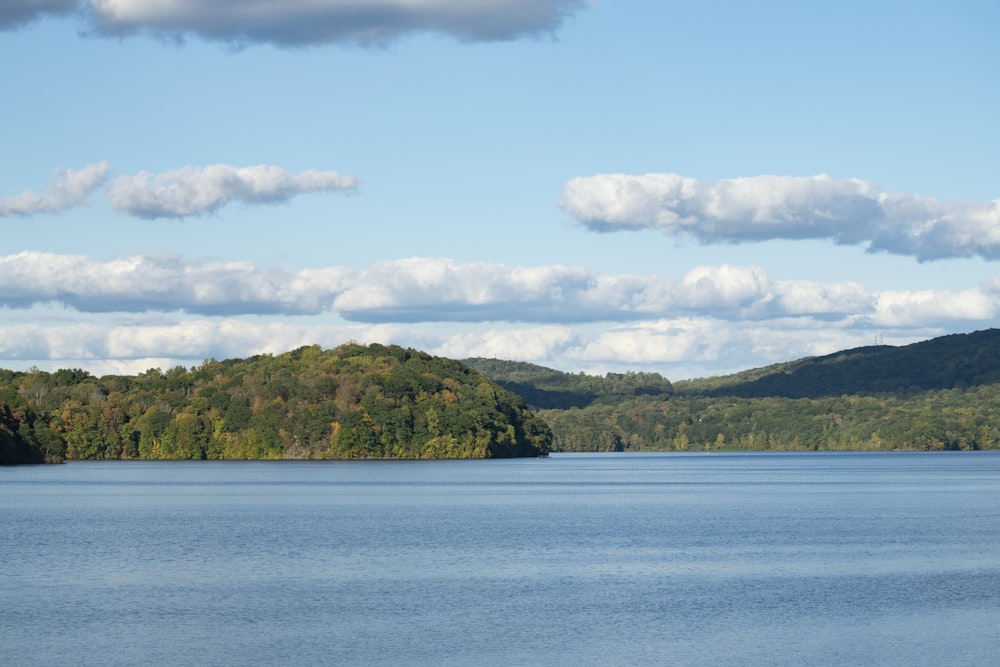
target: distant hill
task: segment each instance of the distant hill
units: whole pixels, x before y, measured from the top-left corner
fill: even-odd
[[[585,407],[603,399],[620,399],[636,396],[669,396],[674,392],[669,380],[656,373],[633,372],[625,373],[609,373],[602,377],[580,373],[572,374],[529,363],[482,358],[470,358],[462,361],[508,390],[520,395],[534,409],[564,409]]]
[[[1000,384],[1000,330],[990,329],[973,333],[949,335],[901,347],[887,346],[872,346],[850,349],[823,356],[813,357],[721,377],[676,383],[678,394],[696,395],[755,397],[815,398],[827,396],[892,394],[897,395],[910,395],[925,391]]]
[[[656,373],[610,373],[602,377],[568,373],[528,363],[476,358],[460,362],[394,346],[348,344],[328,351],[312,345],[281,355],[205,362],[194,369],[152,370],[139,375],[94,377],[81,370],[15,372],[0,370],[0,463],[68,459],[185,458],[440,458],[534,456],[553,451],[903,449],[1000,449],[1000,331],[992,329],[969,334],[950,335],[902,347],[870,346],[777,364],[730,375],[672,383]]]
[[[668,390],[615,392],[603,379],[567,374],[537,366],[490,360],[468,360],[496,382],[524,396],[553,430],[554,451],[618,451],[819,450],[947,450],[1000,448],[1000,330],[987,330],[970,334],[950,335],[902,347],[872,346],[782,363],[724,376],[677,382]]]
[[[455,458],[535,456],[548,454],[553,436],[545,422],[533,414],[522,399],[459,362],[400,347],[348,344],[328,351],[314,345],[276,356],[261,355],[245,359],[209,360],[194,369],[151,370],[136,376],[95,377],[82,370],[0,372],[0,452],[19,452],[36,421],[56,443],[49,442],[51,458],[88,459]]]

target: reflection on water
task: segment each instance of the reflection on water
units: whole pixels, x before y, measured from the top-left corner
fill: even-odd
[[[21,665],[136,664],[564,665],[653,664],[923,664],[996,664],[1000,655],[1000,453],[812,454],[554,455],[546,459],[426,462],[79,463],[0,470],[0,557],[5,567],[0,583],[0,644],[4,663]]]

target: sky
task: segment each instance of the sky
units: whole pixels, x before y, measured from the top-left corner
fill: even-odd
[[[571,372],[655,371],[673,380],[722,374],[875,343],[896,345],[999,326],[1000,299],[1000,4],[992,0],[904,1],[675,0],[0,0],[0,369],[82,368],[96,374],[126,373],[349,342],[396,344],[454,358],[487,357],[526,361]]]

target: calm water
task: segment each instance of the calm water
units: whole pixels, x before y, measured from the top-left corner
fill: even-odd
[[[446,462],[89,463],[0,469],[0,663],[12,665],[866,665],[1000,665],[1000,453],[810,454],[610,455],[553,455],[548,459]]]

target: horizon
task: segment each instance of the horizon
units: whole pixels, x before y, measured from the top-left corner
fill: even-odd
[[[232,357],[220,359],[209,357],[195,364],[186,366],[181,364],[170,367],[153,367],[130,373],[121,373],[91,374],[98,378],[106,376],[136,376],[152,370],[157,370],[164,374],[173,368],[181,367],[186,371],[192,371],[204,364],[212,361],[219,362],[238,360],[248,360],[255,356],[277,356],[290,353],[309,345],[302,346],[276,353],[264,353],[242,357]],[[738,369],[728,373],[706,376],[679,378],[663,377],[672,383],[716,378],[758,370],[770,366],[797,362],[826,355],[814,355],[810,356],[781,360],[760,366]],[[526,363],[563,373],[572,374],[581,373],[597,377],[604,377],[609,372],[650,372],[626,368],[619,371],[609,371],[605,373],[587,373],[583,371],[571,371],[532,362],[522,362],[518,360],[493,357],[466,357],[458,359],[448,358],[463,363],[469,360],[478,359],[517,363]],[[834,355],[859,349],[885,347],[898,348],[930,341],[947,336],[976,334],[996,330],[995,327],[961,334],[948,334],[904,345],[893,345],[877,342],[852,348],[846,348],[829,353]],[[25,369],[15,369],[0,367],[0,369],[18,373],[28,373],[38,371],[53,373],[62,370],[87,370],[75,367],[61,367],[46,371],[35,366]],[[344,345],[368,345],[351,340],[332,347],[318,346],[325,351],[329,351]],[[409,347],[420,353],[425,351]]]

